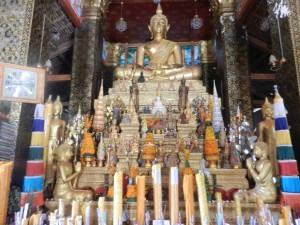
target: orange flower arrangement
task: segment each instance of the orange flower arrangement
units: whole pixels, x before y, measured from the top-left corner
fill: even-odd
[[[137,190],[136,185],[128,185],[127,193],[126,194],[126,198],[136,198],[137,196]]]
[[[92,137],[92,133],[84,133],[84,137],[82,141],[81,148],[81,156],[83,156],[85,154],[89,154],[94,155],[95,153],[95,145]]]
[[[194,174],[193,169],[190,167],[184,167],[183,170],[183,174]]]
[[[113,198],[114,196],[114,186],[110,186],[108,190],[107,197],[109,198]]]
[[[212,126],[207,126],[206,129],[205,143],[205,147],[204,151],[205,155],[216,154],[218,154],[218,149],[217,142],[215,138],[214,132]]]
[[[131,178],[135,178],[137,175],[139,171],[139,167],[138,166],[135,168],[132,166],[130,166],[129,177]]]

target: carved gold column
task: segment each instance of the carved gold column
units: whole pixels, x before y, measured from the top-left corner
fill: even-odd
[[[216,78],[216,75],[214,70],[213,68],[214,64],[213,49],[213,44],[212,40],[202,40],[204,41],[200,41],[201,61],[202,77],[203,82],[206,87],[208,92],[211,94],[213,93],[213,80],[217,79]]]
[[[223,64],[224,102],[226,112],[227,120],[236,114],[237,106],[238,102],[240,104],[241,112],[247,116],[248,121],[252,121],[252,108],[251,85],[248,61],[247,44],[247,40],[240,41],[241,35],[236,29],[235,24],[236,4],[236,0],[211,0],[210,3],[219,27],[222,49],[221,47]]]
[[[75,31],[75,39],[73,56],[71,88],[69,110],[70,116],[76,115],[80,104],[83,113],[89,112],[93,106],[93,102],[96,96],[96,89],[101,73],[100,69],[102,49],[105,15],[109,4],[109,0],[88,0],[84,1],[82,14],[83,20],[80,28]]]
[[[30,41],[30,35],[34,5],[34,0],[24,0],[22,1],[1,1],[0,6],[0,61],[10,63],[23,65],[27,65],[29,43]],[[30,104],[11,102],[9,118],[10,123],[16,126],[16,140],[13,146],[11,146],[11,152],[13,152],[8,160],[14,161],[14,167],[12,180],[14,185],[18,185],[21,186],[23,181],[23,177],[25,173],[26,157],[27,148],[30,144],[31,130],[33,118],[34,105]]]
[[[287,118],[288,118],[288,122],[291,127],[290,131],[291,131],[292,142],[295,150],[300,147],[300,142],[299,138],[300,134],[300,35],[299,37],[300,29],[300,4],[299,0],[286,0],[290,12],[289,16],[284,18],[279,18],[283,48],[283,54],[287,61],[283,64],[281,69],[276,72],[275,82],[279,87],[279,91],[285,102],[285,105],[288,111]],[[272,49],[277,58],[280,59],[281,55],[277,24],[273,10],[274,6],[274,2],[273,4],[268,4],[268,9],[269,13],[272,17],[270,24],[272,43]],[[296,158],[300,157],[299,151],[295,151]]]

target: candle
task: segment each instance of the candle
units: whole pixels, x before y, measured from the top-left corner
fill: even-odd
[[[0,187],[1,197],[2,201],[0,201],[0,224],[5,224],[6,218],[7,216],[8,200],[10,185],[11,176],[12,168],[12,162],[7,162],[9,163],[4,162],[0,162]]]
[[[176,167],[171,167],[170,170],[170,177],[169,196],[169,205],[172,206],[168,208],[170,208],[170,223],[171,225],[178,224],[179,206],[179,200],[178,177],[178,168]]]
[[[210,220],[208,210],[207,199],[207,195],[205,186],[205,182],[204,173],[200,173],[196,174],[196,179],[198,194],[199,210],[200,212],[201,224],[209,224],[210,222]]]
[[[216,192],[215,195],[217,202],[217,224],[219,225],[223,225],[224,223],[223,207],[222,197],[220,192]]]
[[[90,209],[91,201],[87,201],[86,203],[85,201],[85,207],[86,205],[85,209],[84,220],[84,224],[86,225],[90,225]]]
[[[152,175],[153,181],[154,199],[154,218],[155,220],[159,220],[160,218],[160,213],[162,205],[162,194],[161,175],[161,166],[160,164],[156,164],[152,166]]]
[[[71,218],[74,219],[75,219],[78,214],[79,208],[79,201],[75,200],[72,201],[72,205]]]
[[[184,174],[183,181],[183,190],[185,203],[186,217],[186,225],[193,225],[194,223],[194,188],[193,181],[194,179],[193,174]]]
[[[105,197],[99,197],[98,202],[98,206],[99,210],[104,210],[105,201]]]
[[[64,216],[64,203],[63,199],[58,199],[58,214],[59,218],[63,218]]]
[[[78,215],[75,220],[75,225],[82,225],[82,216],[80,215]]]
[[[235,196],[234,199],[235,203],[235,207],[237,222],[238,225],[242,225],[242,220],[243,220],[242,216],[241,205],[239,196]]]
[[[291,210],[290,206],[283,206],[282,209],[282,215],[285,221],[285,225],[291,225],[292,219]]]
[[[104,220],[105,216],[104,214],[105,214],[104,210],[105,206],[104,207],[105,201],[105,197],[99,197],[98,204],[98,211],[99,213],[98,218],[99,216],[99,220],[98,222],[102,225],[106,224],[106,221]]]
[[[114,176],[114,192],[113,211],[113,225],[118,225],[118,221],[120,217],[122,217],[123,196],[123,173],[121,172],[116,172]]]
[[[281,225],[285,225],[285,219],[281,218],[280,217],[278,224]]]
[[[137,185],[137,206],[136,213],[137,225],[142,225],[144,224],[145,214],[145,176],[138,176],[136,177]]]

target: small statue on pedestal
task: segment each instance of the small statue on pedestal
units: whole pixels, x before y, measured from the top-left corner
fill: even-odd
[[[166,118],[167,124],[167,130],[166,137],[174,137],[174,133],[176,120],[173,115],[172,107],[171,103],[169,103],[168,107],[167,120]]]
[[[186,81],[183,76],[181,81],[181,85],[179,87],[179,95],[178,108],[180,112],[181,110],[181,112],[186,109],[186,105],[188,100],[188,96],[189,88],[186,86],[185,85]]]
[[[173,151],[168,155],[167,154],[166,167],[178,167],[179,160],[177,152]]]
[[[152,109],[151,114],[155,114],[160,112],[160,113],[165,115],[167,111],[165,106],[163,104],[160,98],[160,96],[157,96],[156,100],[155,101]]]
[[[130,101],[132,101],[134,106],[135,112],[138,113],[139,109],[139,90],[136,79],[133,78],[132,81],[132,86],[130,86]]]
[[[132,153],[139,153],[139,134],[136,134],[133,138],[132,143],[130,145],[130,149]]]
[[[110,130],[110,135],[112,139],[117,139],[119,134],[119,130],[120,130],[118,125],[117,124],[117,120],[115,119],[113,119],[112,124]]]

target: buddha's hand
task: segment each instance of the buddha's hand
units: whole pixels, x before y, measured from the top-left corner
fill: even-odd
[[[75,172],[80,172],[81,170],[81,163],[79,162],[77,162],[75,166]]]
[[[246,164],[249,169],[253,169],[253,162],[252,158],[247,158],[246,163]]]

